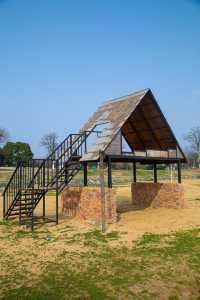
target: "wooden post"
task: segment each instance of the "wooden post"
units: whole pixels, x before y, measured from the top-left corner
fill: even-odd
[[[103,152],[100,151],[99,154],[99,167],[100,181],[101,199],[101,205],[102,223],[102,232],[105,232],[106,230],[106,208],[105,193],[105,189],[104,172],[104,157]]]
[[[133,165],[133,182],[136,183],[137,182],[137,178],[136,167],[136,163],[134,160]]]
[[[157,167],[156,163],[153,164],[154,170],[154,183],[157,183]]]
[[[88,167],[87,162],[83,162],[83,166],[84,180],[84,186],[87,186],[88,184],[87,171],[88,171],[87,168]]]
[[[178,183],[181,183],[182,182],[181,177],[181,161],[179,160],[177,164],[178,176]]]
[[[109,155],[108,158],[108,187],[111,188],[112,188],[112,168],[111,159]]]

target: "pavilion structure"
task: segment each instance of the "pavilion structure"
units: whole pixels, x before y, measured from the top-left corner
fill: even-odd
[[[169,197],[176,199],[182,198],[182,191],[179,192],[180,185],[173,190],[168,186],[163,188],[159,186],[157,172],[157,164],[176,164],[178,172],[178,183],[181,183],[181,164],[186,162],[186,158],[178,142],[160,108],[151,90],[147,89],[129,95],[108,101],[102,104],[92,115],[78,133],[72,133],[67,136],[48,157],[41,159],[33,159],[29,161],[19,161],[8,183],[3,192],[3,217],[6,219],[15,217],[19,217],[19,224],[29,224],[33,230],[35,223],[54,222],[58,225],[59,211],[59,194],[65,192],[66,197],[63,202],[67,208],[79,204],[79,209],[86,218],[96,218],[96,213],[98,220],[101,216],[101,201],[98,187],[92,191],[87,188],[73,190],[71,183],[76,174],[83,168],[84,172],[84,186],[86,187],[88,183],[87,177],[88,173],[87,165],[91,162],[95,162],[101,165],[107,164],[108,176],[108,192],[111,205],[108,214],[112,220],[116,220],[116,209],[114,193],[112,189],[112,162],[129,162],[133,163],[133,180],[132,189],[134,189],[134,195],[139,195],[143,194],[143,200],[138,199],[139,203],[145,202],[149,195],[159,194],[163,202],[168,201]],[[147,164],[153,164],[154,168],[154,186],[142,187],[137,184],[136,167],[136,163]],[[46,194],[51,190],[55,190],[55,218],[48,218],[46,215]],[[40,201],[42,201],[42,216],[35,215],[35,210]],[[102,190],[104,185],[102,180],[100,184]],[[142,191],[146,188],[146,195]],[[93,210],[93,216],[90,215]]]
[[[173,164],[177,165],[178,183],[181,183],[181,164],[186,162],[186,158],[175,136],[151,90],[147,89],[142,91],[136,92],[129,95],[105,102],[96,110],[79,132],[89,132],[93,131],[96,136],[87,141],[87,150],[82,156],[80,160],[83,164],[84,168],[84,185],[87,186],[87,164],[90,162],[98,162],[101,151],[104,156],[104,160],[108,166],[108,187],[112,188],[112,162],[129,162],[133,163],[133,182],[137,181],[136,163],[147,164],[153,165],[154,171],[154,183],[158,182],[157,169],[157,164]],[[123,146],[125,142],[125,150]]]

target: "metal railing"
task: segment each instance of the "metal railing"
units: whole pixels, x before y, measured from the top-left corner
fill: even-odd
[[[3,216],[4,218],[9,215],[22,193],[26,193],[30,188],[34,194],[34,190],[42,190],[41,197],[44,193],[44,191],[51,187],[58,188],[60,192],[65,185],[70,181],[79,170],[81,168],[76,167],[66,174],[66,163],[76,158],[79,160],[83,153],[87,153],[87,139],[91,133],[100,133],[94,130],[89,131],[85,131],[81,133],[77,134],[71,134],[60,144],[56,148],[46,159],[33,159],[29,161],[25,162],[19,162],[10,179],[3,192]],[[39,197],[37,192],[37,201],[39,201]],[[65,180],[62,178],[65,177]]]

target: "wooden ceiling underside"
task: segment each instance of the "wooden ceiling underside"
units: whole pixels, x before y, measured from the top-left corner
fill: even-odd
[[[177,143],[171,131],[171,130],[159,108],[152,97],[148,93],[143,99],[129,118],[125,123],[122,128],[122,133],[129,145],[133,150],[145,150],[149,149],[160,150],[176,149]]]

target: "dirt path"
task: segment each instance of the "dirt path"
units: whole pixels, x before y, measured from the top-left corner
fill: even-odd
[[[125,187],[117,188],[117,201],[121,211],[126,211],[120,214],[119,221],[115,224],[109,225],[109,231],[115,230],[126,233],[122,236],[124,241],[133,241],[147,232],[156,233],[167,233],[181,229],[188,229],[196,226],[200,226],[200,180],[187,180],[184,182],[185,190],[185,195],[188,202],[188,208],[182,209],[172,209],[162,208],[156,209],[148,208],[143,210],[129,211],[131,202],[130,197],[130,187]],[[60,213],[60,225],[63,226],[67,224],[74,224],[77,230],[82,230],[92,227],[83,221],[71,219],[71,220],[61,217],[61,211]],[[46,203],[46,205],[48,216],[53,216],[55,211],[55,196],[48,196]],[[42,203],[40,203],[36,211],[37,213],[41,213]],[[0,213],[2,217],[2,201],[0,201]]]

